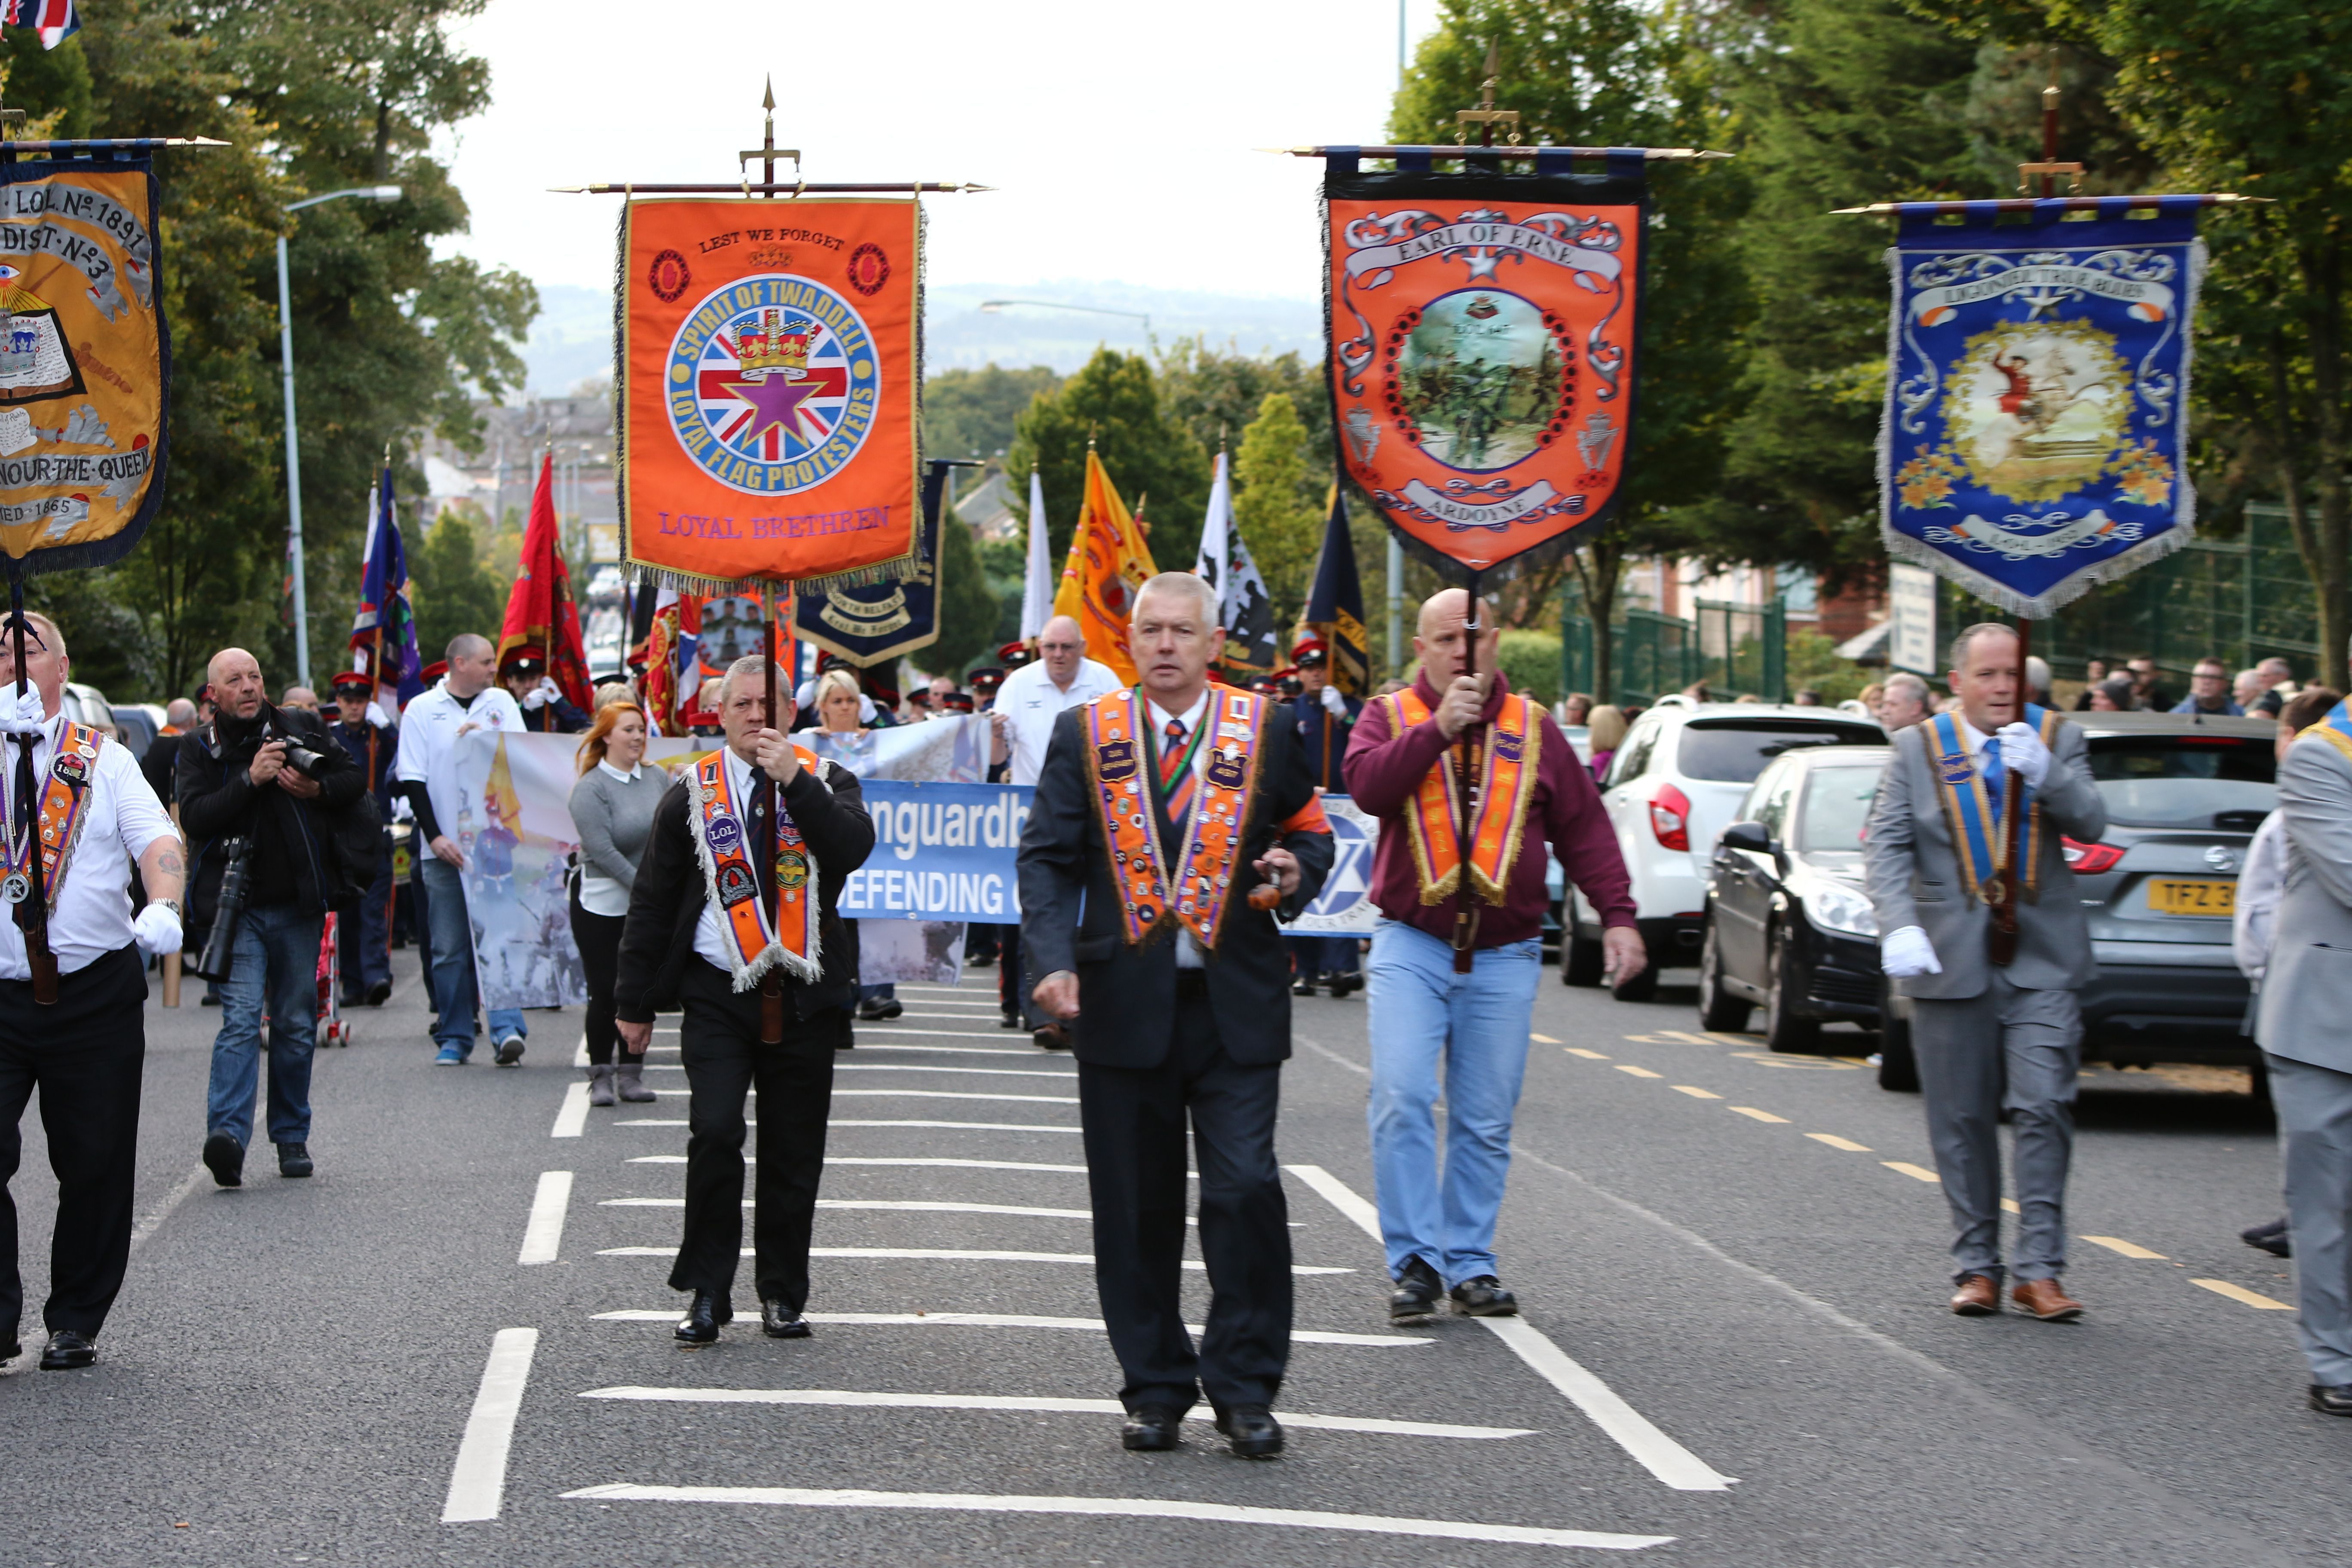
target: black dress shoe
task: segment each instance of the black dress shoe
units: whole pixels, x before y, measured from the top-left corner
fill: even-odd
[[[96,1354],[92,1338],[71,1330],[60,1330],[51,1335],[43,1352],[39,1363],[40,1371],[72,1370],[89,1366],[95,1362]]]
[[[1389,1300],[1389,1313],[1391,1322],[1424,1322],[1436,1311],[1443,1290],[1442,1279],[1423,1258],[1413,1257],[1396,1278],[1394,1289]]]
[[[1470,1316],[1517,1316],[1518,1309],[1515,1295],[1493,1275],[1472,1277],[1453,1288],[1449,1294],[1456,1311]]]
[[[2352,1385],[2334,1385],[2315,1384],[2309,1388],[2308,1403],[2315,1411],[2339,1416],[2352,1416]]]
[[[1343,998],[1360,989],[1363,984],[1363,978],[1360,973],[1345,973],[1331,977],[1329,981],[1330,994],[1335,998]]]
[[[761,1302],[761,1331],[767,1337],[782,1339],[803,1339],[812,1337],[811,1326],[799,1311],[790,1307],[780,1299],[762,1298]]]
[[[697,1290],[687,1311],[674,1330],[674,1337],[680,1342],[692,1344],[709,1344],[718,1340],[720,1327],[731,1321],[731,1309],[716,1291]]]
[[[895,998],[872,998],[859,1004],[856,1015],[861,1021],[887,1021],[901,1016],[904,1011],[903,1004]]]
[[[1183,1414],[1167,1405],[1146,1405],[1129,1413],[1122,1427],[1121,1439],[1123,1448],[1132,1451],[1171,1451],[1180,1446]]]
[[[1007,1011],[1001,1015],[1000,1026],[1007,1030],[1017,1029],[1023,1026],[1021,1016],[1017,1011]]]
[[[381,1007],[388,1000],[393,989],[391,983],[387,980],[378,982],[367,990],[364,999],[364,1005],[371,1007]]]
[[[282,1178],[306,1178],[313,1173],[314,1164],[307,1151],[307,1143],[290,1142],[277,1145],[278,1166]]]
[[[225,1188],[241,1187],[241,1177],[245,1153],[244,1146],[232,1135],[221,1131],[209,1135],[203,1147],[202,1161],[214,1176],[217,1186]]]
[[[1294,982],[1292,992],[1295,996],[1310,997],[1317,994],[1317,983],[1311,978],[1302,977]]]
[[[2293,1256],[2287,1219],[2284,1218],[2242,1231],[2242,1239],[2249,1246],[2279,1258],[2288,1258]]]
[[[17,1337],[17,1330],[14,1327],[7,1331],[0,1332],[0,1364],[14,1360],[23,1352],[23,1347]]]
[[[1284,1448],[1284,1433],[1279,1424],[1265,1405],[1242,1405],[1217,1411],[1215,1421],[1216,1430],[1227,1436],[1231,1451],[1239,1458],[1258,1459],[1277,1458]]]

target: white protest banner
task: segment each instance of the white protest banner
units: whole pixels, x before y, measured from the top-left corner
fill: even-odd
[[[1379,832],[1379,820],[1361,812],[1347,795],[1325,795],[1320,800],[1334,837],[1334,863],[1318,897],[1298,918],[1283,928],[1286,935],[1370,935],[1374,930],[1381,913],[1369,896],[1369,884]]]

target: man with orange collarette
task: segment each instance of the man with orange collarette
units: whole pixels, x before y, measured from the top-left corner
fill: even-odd
[[[1271,699],[1207,682],[1224,639],[1216,592],[1192,574],[1165,573],[1146,581],[1133,601],[1130,649],[1141,683],[1064,711],[1055,723],[1019,852],[1023,930],[1038,1005],[1054,1017],[1073,1018],[1099,1300],[1123,1376],[1124,1447],[1139,1451],[1175,1448],[1185,1414],[1204,1392],[1234,1453],[1252,1458],[1279,1454],[1284,1435],[1270,1408],[1286,1368],[1292,1315],[1291,1246],[1274,1142],[1281,1064],[1290,1054],[1288,963],[1275,917],[1292,918],[1315,897],[1332,861],[1332,842],[1294,725]],[[1186,1231],[1187,1118],[1200,1178],[1199,1232],[1213,1300],[1197,1352],[1184,1323],[1180,1287]]]

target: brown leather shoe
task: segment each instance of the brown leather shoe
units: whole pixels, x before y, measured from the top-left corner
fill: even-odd
[[[1999,1310],[2000,1285],[1994,1278],[1979,1273],[1973,1273],[1965,1277],[1950,1300],[1951,1311],[1965,1316],[1991,1315]]]
[[[2016,1281],[2011,1285],[2011,1297],[2014,1308],[2044,1321],[2070,1321],[2079,1317],[2085,1310],[2083,1304],[2068,1297],[2054,1279]]]

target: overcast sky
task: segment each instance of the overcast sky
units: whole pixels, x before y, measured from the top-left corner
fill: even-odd
[[[444,246],[547,283],[609,288],[616,197],[551,195],[547,186],[597,182],[734,179],[736,151],[759,143],[763,75],[774,71],[777,142],[803,149],[810,180],[954,180],[998,186],[992,194],[929,196],[928,273],[940,284],[1086,279],[1241,294],[1318,299],[1320,254],[1315,196],[1321,163],[1252,152],[1258,147],[1381,139],[1396,76],[1398,0],[1183,0],[1172,5],[1036,0],[889,0],[835,5],[684,0],[656,7],[605,0],[494,0],[457,39],[491,64],[493,104],[444,146],[472,213],[471,233]],[[1434,24],[1437,0],[1406,0],[1414,41]]]

